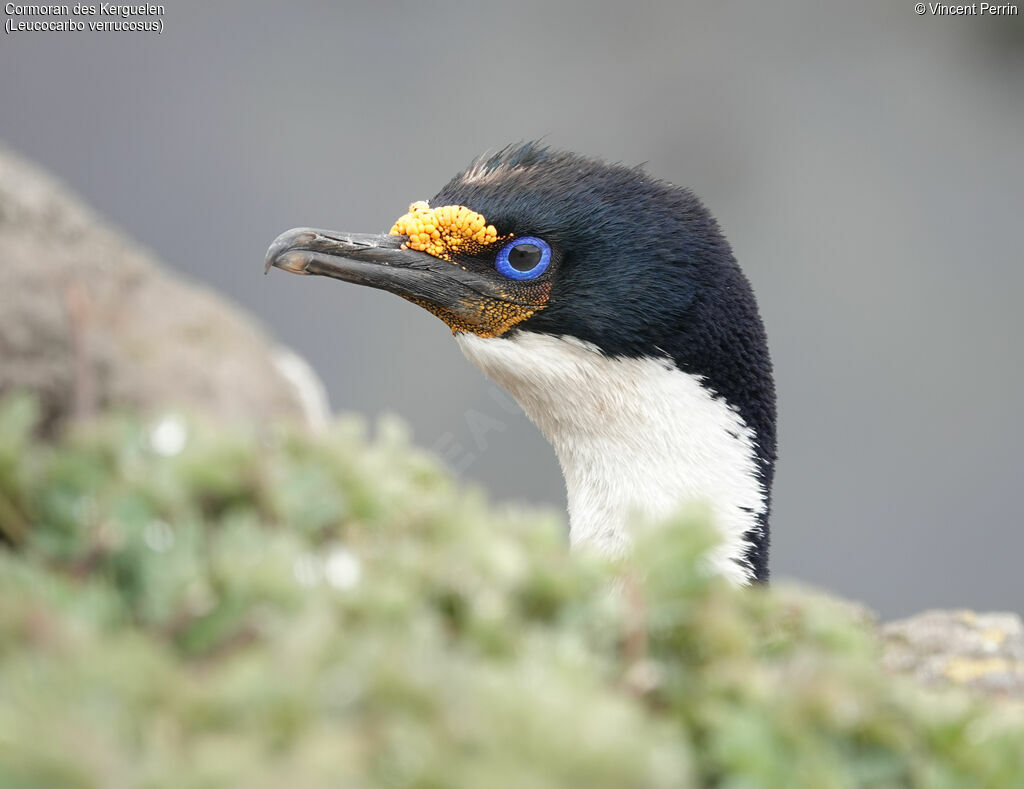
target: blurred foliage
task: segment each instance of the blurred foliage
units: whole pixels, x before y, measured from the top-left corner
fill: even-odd
[[[430,458],[409,447],[400,427],[385,423],[371,441],[357,423],[343,420],[319,438],[279,429],[233,429],[170,416],[152,423],[123,417],[80,428],[53,446],[33,440],[33,401],[16,397],[0,404],[0,718],[0,785],[6,789],[70,787],[489,787],[836,787],[1007,787],[1024,785],[1024,725],[1010,707],[988,707],[961,694],[931,695],[880,672],[871,626],[841,604],[792,589],[735,591],[703,570],[710,531],[694,520],[642,531],[632,560],[616,563],[567,554],[559,518],[488,507],[479,493],[460,489]]]

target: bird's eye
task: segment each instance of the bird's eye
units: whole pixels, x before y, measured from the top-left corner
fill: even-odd
[[[501,249],[497,256],[495,264],[499,273],[508,278],[518,280],[529,280],[540,276],[548,267],[551,257],[551,250],[549,245],[540,238],[532,237],[523,237],[513,240]]]

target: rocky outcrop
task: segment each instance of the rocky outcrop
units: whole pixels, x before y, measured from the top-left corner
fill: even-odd
[[[68,420],[111,407],[126,407],[146,411],[175,405],[199,409],[215,418],[257,420],[291,418],[315,425],[327,418],[325,389],[301,358],[272,342],[250,317],[209,291],[173,275],[132,242],[110,228],[61,185],[0,146],[0,394],[13,390],[30,390],[38,394],[44,410],[45,428],[52,431]]]
[[[909,675],[929,686],[956,684],[996,697],[1010,697],[1024,700],[1024,624],[1018,615],[1011,613],[977,613],[965,610],[935,610],[883,625],[881,631],[885,646],[883,664],[891,671]]]

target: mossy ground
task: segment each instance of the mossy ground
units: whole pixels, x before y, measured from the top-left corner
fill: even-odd
[[[881,672],[872,628],[842,604],[792,589],[735,591],[702,570],[711,530],[693,519],[644,530],[628,563],[568,555],[558,517],[490,507],[479,493],[462,488],[390,424],[370,440],[355,422],[341,420],[325,435],[214,426],[172,418],[157,423],[122,417],[78,429],[54,445],[33,440],[33,402],[14,397],[0,405],[0,653],[0,788],[71,787],[423,787],[728,787],[872,787],[1024,787],[1024,724],[1011,708],[989,706],[960,694],[929,694]]]

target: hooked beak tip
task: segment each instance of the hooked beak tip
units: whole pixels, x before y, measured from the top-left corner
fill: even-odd
[[[307,267],[310,261],[310,256],[307,251],[301,248],[312,243],[318,237],[316,232],[306,228],[296,228],[282,233],[272,242],[266,254],[264,274],[268,273],[273,266],[297,274],[307,274]]]

